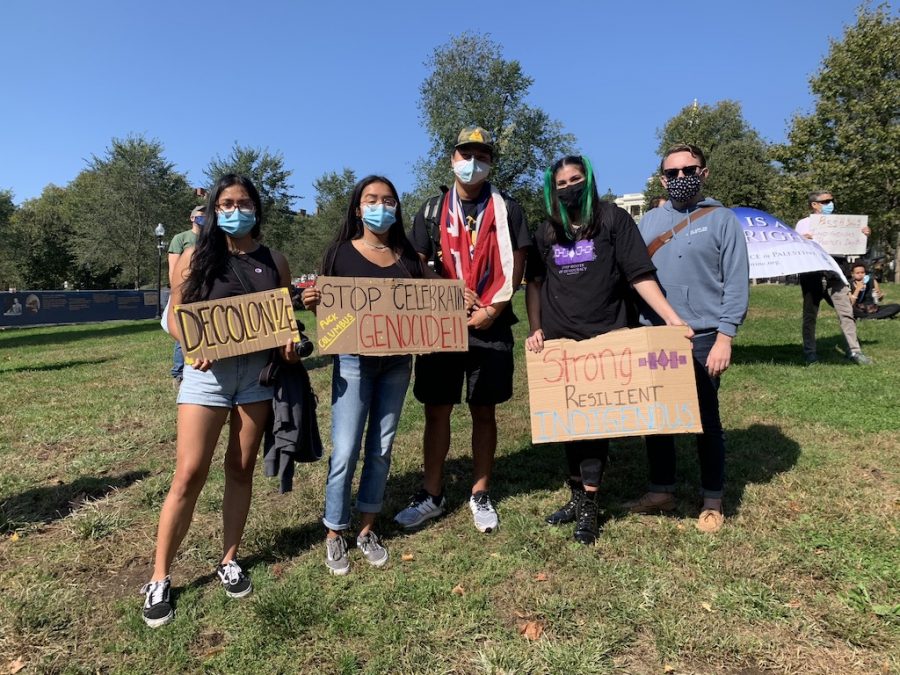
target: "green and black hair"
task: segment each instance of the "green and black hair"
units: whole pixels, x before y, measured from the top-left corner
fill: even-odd
[[[568,240],[573,241],[579,236],[584,239],[594,238],[599,229],[599,198],[596,188],[591,162],[587,157],[570,155],[560,159],[545,171],[544,180],[544,198],[546,210],[554,230],[560,230]],[[573,232],[569,211],[560,201],[557,194],[555,175],[563,166],[576,165],[585,176],[585,186],[582,194],[578,218],[575,220],[581,227],[577,235]],[[558,233],[554,238],[559,242],[561,238]],[[594,206],[598,207],[597,214]]]

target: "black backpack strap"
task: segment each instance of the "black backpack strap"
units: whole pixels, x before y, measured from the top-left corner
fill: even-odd
[[[441,238],[439,221],[443,200],[445,197],[446,193],[442,193],[441,195],[435,196],[426,201],[423,213],[423,217],[428,235],[431,245],[431,259],[433,263],[435,272],[441,275],[441,263],[439,253],[441,245]]]

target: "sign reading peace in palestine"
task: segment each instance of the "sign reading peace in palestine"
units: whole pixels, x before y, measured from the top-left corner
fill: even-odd
[[[646,327],[614,331],[595,338],[579,341],[564,339],[545,341],[543,350],[536,354],[526,350],[532,436],[533,443],[544,443],[592,438],[634,436],[661,434],[698,433],[702,431],[697,398],[691,346],[683,327]]]
[[[386,279],[319,276],[315,285],[321,292],[321,300],[316,310],[318,347],[321,354],[368,354],[372,355],[417,354],[441,351],[466,351],[468,347],[467,316],[463,281],[436,279]]]
[[[226,299],[175,305],[174,310],[182,337],[181,344],[186,363],[191,364],[197,359],[215,360],[283,346],[289,339],[296,343],[300,340],[289,291],[283,287],[272,290],[236,296]]]

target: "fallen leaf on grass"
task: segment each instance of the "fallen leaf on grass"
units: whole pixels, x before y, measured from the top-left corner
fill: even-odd
[[[711,604],[707,602],[703,602],[702,604],[701,602],[701,606],[705,611],[709,612],[713,611]]]
[[[792,599],[786,603],[787,608],[796,609],[801,607],[801,603],[799,599]]]
[[[495,558],[499,558],[501,557],[499,553],[498,553],[495,552],[490,554],[490,557]]]
[[[452,589],[452,594],[461,596],[465,595],[465,590],[463,586],[459,584]]]
[[[20,538],[18,532],[14,532],[9,538],[11,542],[15,542],[19,540]]]
[[[675,667],[671,665],[665,663],[664,668],[664,673],[675,673]]]
[[[679,522],[676,526],[676,529],[680,531],[683,531],[685,528],[684,524],[680,523]]]
[[[534,578],[534,581],[541,582],[547,581],[548,577],[546,573],[545,572],[541,572],[537,574],[536,574]]]
[[[208,649],[203,652],[202,658],[207,659],[225,651],[225,648],[222,646],[217,646]]]
[[[273,575],[276,579],[280,579],[283,575],[284,572],[283,565],[279,563],[277,563],[272,566],[272,571]]]
[[[536,640],[540,638],[544,629],[543,623],[538,621],[526,621],[518,624],[517,628],[519,633],[529,640]]]
[[[798,502],[794,501],[790,501],[789,503],[788,501],[788,507],[791,511],[799,513],[803,511],[803,510],[801,506]]]
[[[413,561],[414,560],[414,556],[412,553],[406,552],[401,555],[401,560],[405,562]]]
[[[20,672],[25,666],[25,661],[21,658],[17,658],[8,663],[6,672],[11,675]]]

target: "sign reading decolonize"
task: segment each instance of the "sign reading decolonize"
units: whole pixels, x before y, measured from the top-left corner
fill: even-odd
[[[334,277],[318,277],[315,285],[321,292],[321,301],[316,310],[318,347],[321,354],[417,354],[441,351],[466,351],[468,347],[468,334],[463,282],[437,279],[389,279]]]
[[[564,339],[546,341],[542,352],[536,354],[526,350],[532,436],[534,444],[593,438],[662,434],[701,433],[701,427],[690,343],[685,337],[685,329],[680,327],[647,327],[615,331],[592,339],[579,341]]]
[[[174,310],[182,337],[181,343],[186,363],[191,364],[197,359],[220,359],[282,346],[289,340],[296,342],[300,340],[289,291],[283,287],[267,291],[242,295],[220,300],[175,305]]]

